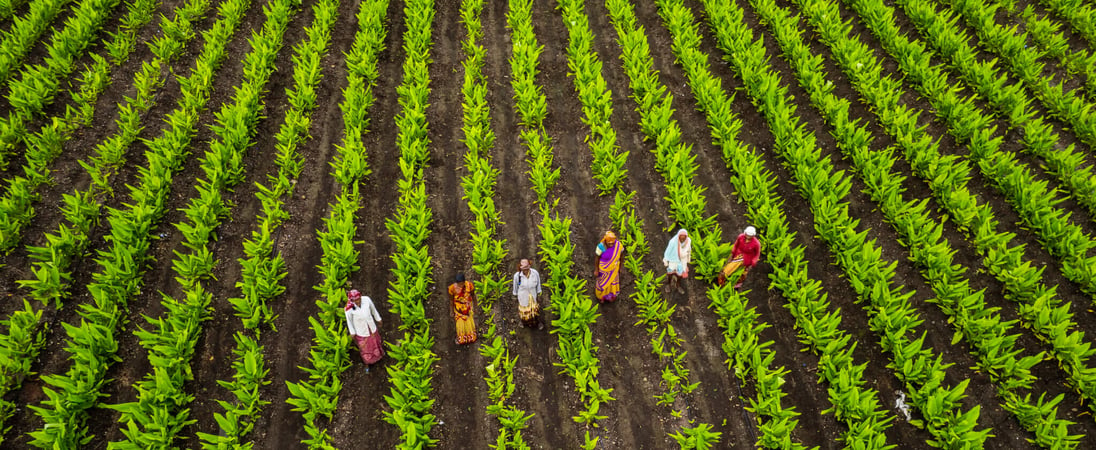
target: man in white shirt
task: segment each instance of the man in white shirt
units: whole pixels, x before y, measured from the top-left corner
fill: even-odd
[[[519,315],[525,326],[532,328],[543,329],[543,323],[541,323],[539,316],[539,305],[536,298],[541,292],[541,281],[539,273],[534,269],[531,268],[531,262],[527,259],[521,259],[519,265],[519,271],[513,276],[513,295],[517,298],[519,305]]]

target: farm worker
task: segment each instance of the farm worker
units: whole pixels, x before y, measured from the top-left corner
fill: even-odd
[[[477,338],[474,320],[474,310],[475,300],[474,283],[465,280],[464,273],[456,273],[455,282],[448,287],[448,291],[450,298],[450,309],[456,323],[456,344],[464,344],[475,342]]]
[[[517,298],[519,306],[519,316],[525,326],[532,328],[543,329],[543,325],[540,320],[539,315],[539,306],[536,296],[541,293],[541,282],[539,272],[531,268],[531,262],[527,259],[521,259],[519,263],[519,271],[514,274],[512,294]]]
[[[684,292],[680,284],[680,280],[688,277],[688,265],[691,259],[691,240],[686,229],[680,229],[677,234],[670,239],[663,255],[663,263],[666,267],[667,273],[667,283],[665,288],[675,288],[679,294]]]
[[[753,266],[756,264],[760,256],[760,243],[756,236],[756,229],[752,226],[747,226],[743,233],[738,236],[733,247],[732,252],[727,263],[723,268],[717,279],[717,283],[722,287],[727,280],[737,269],[742,268],[742,272],[733,288],[740,288],[745,277]]]
[[[621,254],[623,250],[622,244],[612,231],[607,231],[597,246],[596,250],[598,261],[595,273],[597,280],[595,288],[595,294],[599,302],[611,302],[615,300],[619,292],[619,273]]]
[[[351,290],[347,293],[348,299],[345,309],[348,331],[353,337],[359,349],[361,358],[366,365],[366,372],[370,371],[368,366],[380,360],[384,354],[379,328],[382,321],[378,311],[370,297],[364,296],[357,290]]]

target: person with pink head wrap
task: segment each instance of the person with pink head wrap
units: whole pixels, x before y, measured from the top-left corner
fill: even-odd
[[[369,372],[369,365],[376,363],[383,357],[384,353],[381,337],[379,331],[382,321],[379,313],[369,296],[362,296],[358,290],[354,289],[347,293],[348,301],[345,307],[345,313],[348,331],[353,337],[359,349],[361,358],[366,365],[366,371]]]

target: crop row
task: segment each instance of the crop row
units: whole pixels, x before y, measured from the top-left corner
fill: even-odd
[[[929,444],[946,447],[979,447],[989,434],[989,430],[976,430],[979,408],[961,412],[961,400],[967,381],[950,388],[942,385],[948,365],[943,364],[941,356],[924,347],[924,337],[912,338],[910,334],[922,322],[909,300],[912,295],[894,284],[894,262],[885,262],[881,257],[881,249],[866,239],[867,233],[855,231],[859,221],[849,217],[846,199],[852,182],[841,173],[835,172],[829,160],[822,157],[812,135],[803,130],[790,97],[777,74],[768,65],[766,51],[742,22],[742,11],[736,7],[719,8],[708,2],[707,8],[718,44],[732,63],[732,68],[743,78],[746,89],[768,122],[776,140],[775,149],[793,174],[792,182],[807,201],[815,217],[815,227],[838,261],[861,299],[869,302],[870,326],[881,338],[882,348],[892,354],[892,367],[911,392],[913,403],[920,408],[925,419],[924,425],[936,439]],[[771,10],[772,3],[758,8]]]
[[[713,286],[707,291],[724,336],[723,348],[729,359],[729,366],[743,382],[753,379],[757,398],[748,398],[752,412],[767,419],[758,423],[760,431],[756,445],[768,448],[805,448],[791,438],[798,423],[797,412],[782,405],[784,376],[788,372],[782,367],[773,367],[772,341],[762,342],[759,333],[769,325],[756,322],[758,315],[748,308],[741,296],[732,305],[722,301],[731,289]],[[722,233],[713,219],[702,217],[706,202],[699,188],[694,195],[689,193],[696,167],[695,158],[681,138],[681,130],[672,116],[671,99],[664,85],[658,84],[655,73],[648,68],[633,88],[637,94],[658,93],[654,96],[636,95],[645,126],[644,131],[656,145],[655,152],[672,205],[692,203],[698,209],[690,214],[682,207],[672,208],[677,221],[684,224],[701,238],[699,245],[694,244],[694,251],[698,251],[701,259],[695,271],[700,279],[711,279],[720,269],[722,259],[728,252],[727,245],[719,243]],[[729,109],[729,100],[720,88],[720,83],[707,72],[707,56],[697,48],[699,38],[694,15],[679,2],[658,2],[659,12],[673,40],[672,48],[679,61],[685,67],[696,96],[710,102],[721,102],[728,114],[719,118],[719,133],[729,143],[734,141],[741,123]],[[703,442],[702,437],[710,437],[704,425],[684,430],[691,439],[686,440],[686,444],[704,449],[712,444]],[[684,437],[679,433],[675,438],[680,444]],[[680,161],[689,161],[685,168]]]
[[[1012,322],[1002,322],[996,308],[986,306],[982,291],[974,292],[965,278],[963,267],[954,264],[952,247],[941,236],[941,224],[932,220],[927,213],[925,201],[902,199],[901,187],[906,179],[893,170],[893,150],[871,151],[869,146],[872,136],[866,128],[849,120],[848,102],[833,95],[833,83],[826,80],[820,56],[811,54],[799,34],[798,28],[788,17],[788,13],[768,2],[759,9],[761,17],[774,26],[776,37],[804,88],[810,93],[812,101],[833,128],[839,147],[853,162],[873,198],[900,236],[900,241],[911,250],[911,259],[922,267],[922,271],[937,297],[932,302],[938,303],[958,329],[955,339],[965,337],[968,343],[978,351],[979,364],[998,386],[998,394],[1004,402],[1003,407],[1018,416],[1023,424],[1038,435],[1037,440],[1046,444],[1068,446],[1075,436],[1067,436],[1069,422],[1055,418],[1055,405],[1062,400],[1061,396],[1046,404],[1041,400],[1033,404],[1030,396],[1020,397],[1018,389],[1029,389],[1035,378],[1029,369],[1042,359],[1042,354],[1020,358],[1014,346],[1017,336],[1009,334]]]
[[[703,217],[707,203],[702,190],[695,187],[694,180],[697,166],[689,145],[683,142],[681,129],[673,118],[672,98],[666,86],[660,83],[642,31],[623,34],[621,40],[625,71],[628,76],[641,119],[641,128],[649,141],[653,142],[657,170],[663,177],[673,217],[691,231],[694,252],[698,261],[694,272],[701,279],[712,279],[720,268],[722,257],[729,252],[728,245],[719,243],[723,233],[713,217]],[[772,368],[771,342],[761,342],[758,333],[765,325],[750,326],[733,320],[734,311],[716,308],[725,339],[724,347],[737,376],[744,381],[748,375],[756,382],[757,399],[749,399],[755,413],[768,419],[760,425],[761,436],[757,436],[757,445],[772,448],[803,448],[790,438],[797,424],[796,412],[781,405],[784,368]],[[661,2],[660,10],[674,40],[673,46],[677,51],[696,43],[695,24],[690,13]],[[702,424],[671,435],[683,446],[698,448],[710,448],[718,437],[709,432],[710,428]],[[635,16],[628,2],[608,2],[612,16],[620,18]],[[721,289],[712,286],[709,296]],[[700,52],[685,57],[701,57]],[[630,29],[636,30],[633,17]]]
[[[508,24],[512,35],[512,54],[510,59],[511,75],[511,84],[521,127],[520,132],[522,141],[527,149],[527,162],[530,168],[528,173],[537,197],[537,204],[542,217],[547,217],[550,211],[558,200],[549,205],[548,197],[560,176],[560,167],[553,168],[553,156],[550,140],[543,127],[543,122],[547,109],[547,101],[540,85],[536,84],[536,76],[538,72],[539,56],[545,48],[537,41],[532,24],[532,0],[509,0]]]
[[[279,172],[268,175],[266,183],[256,182],[256,197],[263,206],[250,238],[243,242],[244,257],[238,260],[241,266],[241,280],[235,284],[242,296],[229,299],[244,327],[233,336],[237,344],[232,365],[234,372],[232,381],[218,381],[219,385],[230,392],[235,400],[217,400],[224,412],[214,414],[220,430],[219,434],[198,433],[207,450],[245,445],[246,436],[252,431],[261,408],[268,403],[260,398],[259,389],[270,383],[263,355],[263,347],[258,344],[263,328],[273,328],[274,317],[268,302],[286,291],[281,282],[288,274],[282,254],[274,254],[274,233],[289,216],[284,207],[284,200],[292,196],[296,180],[302,170],[304,161],[298,147],[308,139],[312,113],[317,107],[316,88],[323,75],[320,65],[331,39],[331,31],[338,16],[339,0],[324,0],[313,6],[314,21],[306,30],[307,40],[296,45],[294,51],[294,86],[288,93],[289,109],[285,112],[284,121],[276,135],[275,158]]]
[[[493,199],[499,170],[492,166],[489,153],[495,142],[495,135],[491,127],[490,108],[487,102],[487,81],[482,72],[486,50],[477,41],[484,36],[479,18],[483,8],[483,0],[463,0],[460,14],[468,34],[462,44],[465,54],[463,83],[461,91],[463,98],[463,141],[467,149],[464,157],[467,174],[461,178],[463,197],[473,215],[473,230],[471,237],[473,244],[473,268],[480,280],[479,299],[491,304],[505,289],[509,284],[507,279],[499,274],[499,267],[506,254],[504,239],[496,239],[496,229],[499,222],[499,215]]]
[[[109,181],[124,162],[126,151],[141,132],[141,116],[156,104],[155,91],[161,87],[169,73],[164,66],[182,50],[182,45],[193,37],[193,33],[157,39],[157,41],[183,39],[175,47],[177,51],[142,64],[141,69],[133,75],[132,88],[136,93],[118,104],[117,132],[96,146],[96,155],[80,162],[91,181],[87,189],[78,189],[64,196],[66,207],[62,210],[66,223],[60,224],[56,230],[45,235],[46,246],[28,246],[28,253],[33,261],[31,270],[34,278],[19,281],[20,286],[30,290],[30,296],[44,303],[52,301],[59,302],[68,289],[71,281],[70,267],[84,252],[89,241],[88,237],[101,212],[104,197],[114,194]],[[204,15],[209,5],[209,0],[190,0],[178,8],[173,19],[162,19],[161,31],[185,24],[188,28],[190,23]],[[51,141],[50,145],[59,146],[61,142]],[[89,118],[92,111],[88,110],[83,113]],[[13,236],[18,236],[19,230],[13,230]],[[27,209],[31,205],[19,205]]]
[[[1037,336],[1051,341],[1054,355],[1069,377],[1070,381],[1082,396],[1091,399],[1095,372],[1088,368],[1086,360],[1096,351],[1091,350],[1089,345],[1083,343],[1083,335],[1075,333],[1067,333],[1074,325],[1068,315],[1068,305],[1065,309],[1045,307],[1021,312],[1021,316],[1036,323]],[[987,176],[998,175],[1003,179],[994,181],[1000,185],[1010,182],[1015,189],[1035,189],[1024,185],[1034,183],[1029,173],[1016,167],[1014,158],[999,151],[999,140],[986,142],[982,136],[986,134],[980,133],[972,136],[972,148],[981,148],[987,152],[983,155],[972,151],[972,158],[977,157],[979,166]],[[940,91],[947,88],[940,84],[926,84],[923,89],[933,86],[933,92],[926,92],[930,97],[930,101],[945,101],[955,105],[953,96]],[[1020,211],[1031,211],[1030,205],[1019,204],[1019,200],[1027,200],[1022,196],[1012,196],[1014,205],[1021,207],[1030,206]],[[1052,223],[1047,228],[1060,231],[1061,224]],[[1073,230],[1079,235],[1078,227],[1067,223],[1068,231]],[[904,61],[900,66],[905,70],[921,70],[907,67]],[[1046,323],[1051,320],[1055,322],[1050,326],[1040,326],[1040,322]],[[1037,320],[1032,319],[1031,313],[1045,318]],[[887,17],[883,13],[875,17]],[[1056,315],[1048,315],[1053,311]],[[972,108],[968,102],[967,107]],[[1044,234],[1044,240],[1048,237]]]
[[[570,73],[573,77],[576,93],[582,103],[583,121],[591,130],[586,142],[592,148],[593,158],[591,169],[601,195],[611,194],[626,176],[625,164],[628,156],[628,151],[622,151],[617,143],[617,135],[611,123],[612,113],[612,95],[602,74],[602,64],[592,47],[594,35],[589,26],[582,1],[560,0],[559,4],[568,34],[567,56]]]
[[[399,449],[419,448],[437,443],[428,435],[437,422],[431,412],[433,404],[431,383],[434,363],[439,359],[433,351],[434,340],[430,335],[430,323],[425,316],[424,304],[429,296],[432,271],[427,240],[432,220],[432,212],[427,204],[424,169],[430,155],[426,109],[430,92],[429,63],[433,40],[432,29],[436,12],[434,0],[413,0],[404,6],[405,19],[403,79],[397,91],[402,110],[395,119],[398,132],[397,143],[400,153],[398,166],[400,170],[399,201],[395,217],[386,220],[386,226],[395,245],[389,291],[391,312],[399,315],[404,336],[390,347],[394,363],[387,368],[392,389],[385,399],[391,410],[384,413],[386,421],[400,430],[402,441],[397,444]]]
[[[0,84],[6,82],[14,70],[20,67],[33,45],[37,43],[41,35],[47,30],[54,19],[71,0],[35,0],[24,15],[14,19],[9,30],[0,34]]]
[[[831,43],[840,66],[863,96],[872,105],[885,128],[898,139],[915,172],[927,181],[938,199],[958,225],[972,240],[985,259],[985,266],[1007,287],[1006,296],[1021,303],[1020,314],[1035,323],[1036,329],[1047,329],[1053,333],[1052,343],[1056,350],[1076,354],[1068,360],[1067,373],[1082,368],[1090,353],[1082,335],[1054,323],[1069,316],[1069,304],[1061,306],[1052,289],[1047,289],[1040,281],[1041,269],[1033,269],[1024,259],[1022,246],[1007,246],[1013,235],[996,231],[997,223],[989,207],[979,203],[966,187],[970,168],[956,156],[941,156],[938,147],[916,122],[916,115],[897,103],[902,92],[899,82],[880,76],[880,65],[863,45],[847,40],[849,25],[830,22],[836,9],[830,6],[812,12],[811,20],[823,32],[825,41]],[[1040,399],[1040,409],[1052,409],[1055,402],[1045,403]]]
[[[536,76],[538,72],[539,57],[544,48],[538,41],[534,32],[532,16],[533,0],[508,0],[507,25],[511,32],[511,56],[509,60],[511,71],[511,86],[514,92],[515,109],[518,113],[520,135],[527,157],[526,162],[529,167],[527,173],[537,197],[536,203],[542,218],[542,227],[548,223],[550,212],[558,202],[558,197],[549,204],[549,196],[560,176],[560,167],[553,167],[554,156],[550,140],[543,126],[543,122],[547,109],[547,102],[540,85],[536,84]],[[506,439],[511,447],[504,447],[501,437],[498,449],[510,448],[522,449],[523,440],[519,434],[527,419],[523,412],[513,407],[500,407],[498,415],[505,429],[509,429],[513,436]],[[501,387],[507,393],[511,392],[514,359],[500,359],[496,344],[492,342],[490,352],[485,353],[490,358],[503,364],[503,370],[507,375],[506,384]],[[544,247],[541,254],[548,254]]]
[[[1096,54],[1086,48],[1082,48],[1075,51],[1071,49],[1069,42],[1060,31],[1062,26],[1048,17],[1039,17],[1032,5],[1028,5],[1019,15],[1033,43],[1047,56],[1058,60],[1070,75],[1079,75],[1083,77],[1082,83],[1090,100],[1096,98]],[[1007,8],[1011,15],[1016,16],[1015,5],[1006,3],[1003,7]]]
[[[482,71],[486,51],[479,42],[484,36],[480,19],[484,4],[484,0],[464,0],[461,6],[461,18],[467,33],[462,45],[465,55],[462,91],[463,101],[463,125],[464,141],[467,151],[464,158],[467,174],[462,177],[463,196],[473,215],[473,267],[479,278],[478,299],[488,327],[481,337],[485,344],[479,345],[479,352],[489,362],[486,368],[486,382],[491,403],[486,411],[498,419],[501,427],[494,448],[498,450],[529,448],[521,433],[531,416],[507,402],[515,391],[514,373],[517,357],[511,358],[505,340],[497,335],[493,306],[508,286],[508,280],[499,274],[500,264],[506,253],[504,240],[496,238],[496,228],[500,222],[493,198],[499,171],[493,167],[488,154],[495,141],[495,134],[491,128],[490,111],[487,101],[487,80]]]
[[[1072,145],[1066,148],[1060,148],[1058,135],[1032,110],[1024,88],[1019,84],[1008,85],[1007,78],[998,75],[993,65],[978,60],[968,43],[969,36],[962,34],[955,25],[956,17],[947,13],[936,15],[934,2],[912,2],[906,0],[897,2],[902,6],[913,23],[923,31],[932,44],[944,54],[967,83],[996,110],[1021,129],[1026,151],[1046,161],[1048,170],[1058,178],[1074,199],[1096,216],[1096,182],[1091,167],[1086,167],[1086,156]],[[875,28],[877,33],[886,33],[889,42],[895,39],[889,36],[897,33],[897,28],[881,24]]]
[[[799,337],[819,359],[819,379],[830,384],[831,412],[848,426],[843,438],[848,446],[855,448],[887,448],[885,433],[891,421],[880,407],[876,390],[866,387],[863,375],[867,363],[855,364],[852,356],[855,346],[850,335],[841,330],[841,314],[829,311],[829,304],[819,282],[808,276],[803,247],[793,245],[796,235],[791,232],[776,191],[773,177],[756,154],[737,142],[735,138],[739,124],[733,114],[723,113],[731,110],[730,100],[720,85],[720,81],[710,73],[706,55],[697,50],[698,40],[695,31],[679,32],[675,52],[690,81],[689,85],[710,126],[715,143],[721,150],[728,168],[733,174],[731,182],[747,204],[747,215],[766,236],[768,264],[773,268],[773,285],[782,291],[790,302],[788,307],[796,321]],[[664,17],[677,18],[685,25],[694,23],[691,13],[678,2],[667,2],[662,7]],[[678,25],[682,31],[693,29]],[[726,295],[715,293],[720,300]],[[738,306],[737,301],[727,306]]]
[[[0,19],[5,21],[11,18],[20,7],[24,4],[24,0],[0,0]]]
[[[29,256],[34,262],[31,270],[35,278],[16,281],[20,286],[30,290],[29,296],[39,301],[46,308],[51,302],[59,308],[66,294],[72,277],[68,270],[73,261],[83,254],[90,240],[88,237],[100,214],[102,196],[111,191],[105,177],[93,178],[92,184],[88,189],[65,195],[65,205],[61,210],[68,224],[62,223],[55,232],[45,234],[45,246],[28,246]],[[43,344],[47,329],[41,327],[41,312],[24,299],[24,308],[15,311],[7,323],[8,332],[0,337],[0,349],[11,358],[1,360],[4,364],[0,369],[4,378],[0,382],[4,391],[16,387]],[[136,110],[147,110],[154,101],[153,91],[159,84],[156,77],[161,73],[156,65],[155,74],[142,72],[135,75],[134,85],[137,91],[136,96],[126,99],[130,106],[122,105],[119,113],[128,115],[118,119],[119,129],[135,137],[139,129],[135,123],[140,119]],[[92,158],[96,167],[109,165],[115,167],[120,165],[128,144],[121,146],[104,144],[99,147],[99,156]],[[183,4],[176,10],[178,17],[199,16],[207,9],[204,0]],[[84,163],[90,170],[92,166]]]
[[[669,321],[677,308],[659,294],[659,286],[664,282],[666,275],[656,276],[654,272],[643,269],[643,257],[651,251],[642,230],[643,224],[634,211],[634,192],[628,194],[619,189],[610,210],[613,226],[621,232],[626,252],[624,264],[636,281],[632,299],[637,303],[639,319],[637,325],[644,324],[651,339],[652,351],[664,365],[661,374],[663,392],[655,397],[660,405],[681,405],[677,400],[699,388],[699,382],[689,383],[690,372],[685,363],[687,353],[682,347],[684,341]],[[666,115],[669,111],[651,107],[665,103],[668,90],[659,82],[644,29],[638,25],[633,4],[626,0],[607,0],[606,4],[622,53],[623,70],[629,79],[634,98],[639,100],[640,120],[649,125],[647,139],[658,143],[660,133],[680,133],[678,129],[672,127]],[[690,422],[690,426],[684,426],[670,435],[684,448],[711,448],[719,442],[722,433],[711,431],[711,424]],[[673,410],[673,417],[682,417],[683,411]]]
[[[45,51],[49,56],[43,63],[24,68],[19,77],[8,81],[10,91],[7,96],[12,109],[5,118],[0,118],[0,169],[6,168],[19,143],[23,140],[28,124],[47,106],[52,104],[63,80],[76,69],[77,60],[81,57],[112,12],[121,0],[83,0],[61,30],[55,33]]]
[[[243,59],[242,83],[235,88],[232,102],[222,105],[211,128],[215,136],[199,165],[205,177],[196,182],[196,195],[186,207],[180,209],[187,219],[174,225],[182,235],[184,250],[176,250],[172,266],[181,289],[180,295],[162,294],[161,305],[166,312],[159,318],[146,317],[148,324],[135,331],[141,346],[147,349],[151,372],[135,385],[137,395],[134,401],[109,406],[120,412],[124,438],[116,447],[135,449],[170,447],[183,427],[191,423],[188,406],[195,396],[183,388],[194,379],[190,364],[204,323],[208,319],[212,294],[205,289],[203,281],[212,277],[216,264],[210,244],[217,239],[215,231],[231,213],[232,207],[224,196],[244,179],[242,161],[253,143],[267,83],[275,70],[274,61],[281,49],[284,34],[299,5],[299,0],[279,0],[264,5],[265,23],[261,31],[251,36],[249,53]]]
[[[92,54],[92,61],[77,78],[81,86],[71,94],[76,105],[66,107],[62,118],[54,117],[46,120],[46,124],[36,133],[26,133],[21,138],[27,148],[24,156],[26,161],[22,168],[23,175],[17,175],[7,181],[7,190],[0,202],[0,252],[10,251],[20,240],[23,229],[33,220],[35,213],[32,205],[38,200],[37,187],[51,180],[50,164],[62,152],[62,146],[78,128],[91,122],[98,97],[112,81],[110,70],[125,61],[136,46],[137,31],[152,19],[152,15],[160,4],[159,0],[141,0],[130,3],[127,13],[117,31],[105,45],[109,59],[97,54]]]
[[[727,12],[709,9],[718,42],[744,80],[747,88],[769,123],[776,139],[776,149],[789,162],[799,190],[808,201],[814,214],[816,228],[842,266],[861,299],[869,301],[873,308],[870,322],[874,330],[882,334],[882,347],[893,355],[896,374],[909,388],[914,404],[920,408],[926,420],[926,427],[936,439],[933,445],[949,447],[979,447],[989,434],[989,430],[977,430],[978,407],[964,413],[960,411],[960,403],[967,381],[951,389],[943,386],[947,365],[942,364],[942,358],[923,346],[923,339],[911,339],[908,334],[922,322],[909,301],[912,294],[894,286],[894,263],[884,263],[880,249],[866,240],[866,232],[856,232],[857,221],[848,217],[848,207],[844,200],[851,184],[848,179],[833,173],[831,164],[820,157],[812,136],[804,133],[778,77],[767,67],[764,48],[757,43],[751,47],[752,35],[741,21],[741,10],[735,13],[733,21],[728,19]]]
[[[979,38],[981,46],[986,50],[1001,56],[1006,66],[1020,80],[1040,99],[1050,113],[1070,126],[1079,139],[1091,148],[1096,147],[1096,111],[1093,111],[1093,105],[1082,97],[1080,90],[1066,91],[1064,82],[1043,76],[1044,64],[1038,61],[1042,53],[1028,45],[1027,32],[1022,32],[1013,27],[998,26],[994,18],[1000,7],[995,4],[991,5],[983,0],[948,0],[943,3],[949,5],[964,18]]]
[[[205,47],[189,77],[180,78],[182,91],[178,106],[166,119],[169,125],[160,136],[147,142],[146,157],[150,165],[140,169],[137,184],[130,187],[130,200],[125,209],[110,209],[108,221],[111,228],[108,238],[109,248],[99,252],[96,262],[101,270],[92,276],[93,282],[87,286],[95,304],[82,305],[80,314],[83,319],[79,326],[65,325],[70,343],[68,349],[73,364],[64,375],[44,376],[46,400],[42,406],[31,406],[48,426],[32,433],[33,445],[44,447],[60,446],[67,447],[77,446],[88,439],[86,426],[81,426],[87,409],[97,405],[107,368],[116,360],[117,342],[115,333],[122,326],[128,300],[139,292],[155,223],[162,217],[171,188],[173,175],[182,168],[191,141],[196,134],[200,113],[207,103],[214,73],[226,57],[225,46],[238,27],[249,5],[246,0],[240,0],[221,4],[222,21],[206,33],[205,41],[215,45]]]
[[[0,215],[10,219],[19,216],[13,210],[18,209],[26,198],[11,194],[28,184],[47,181],[49,176],[37,171],[48,172],[44,164],[36,164],[39,152],[59,152],[60,143],[53,139],[56,133],[67,133],[80,124],[90,121],[96,99],[110,81],[109,72],[111,64],[96,54],[95,62],[85,69],[80,76],[81,84],[76,96],[78,107],[68,109],[63,122],[54,121],[43,134],[32,137],[38,141],[46,141],[42,146],[50,146],[48,150],[33,144],[28,157],[28,174],[34,173],[35,182],[19,176],[14,178],[9,186],[8,194],[0,202]],[[44,341],[35,336],[44,336],[39,324],[39,313],[26,302],[23,310],[16,310],[0,328],[8,329],[8,333],[0,336],[0,351],[9,357],[0,359],[0,392],[6,392],[19,384],[19,380],[29,371],[29,364],[34,360]],[[153,0],[132,3],[120,29],[113,42],[132,50],[136,44],[136,31],[146,23],[158,3]],[[47,306],[54,299],[59,306],[63,281],[60,276],[42,276],[37,279],[16,281],[21,286],[35,288],[30,295]],[[60,250],[60,246],[28,247],[31,257],[52,257]],[[14,405],[0,400],[0,425],[5,421]],[[0,225],[5,227],[18,221],[13,220]],[[7,232],[5,228],[0,235]]]
[[[373,0],[361,3],[357,14],[358,26],[350,52],[346,53],[348,85],[343,91],[342,111],[344,128],[343,141],[335,160],[331,162],[333,176],[341,187],[338,197],[330,206],[330,215],[324,219],[326,229],[317,233],[323,256],[319,268],[324,280],[313,288],[319,292],[319,318],[310,316],[309,321],[314,334],[310,358],[311,367],[302,367],[309,375],[308,380],[287,383],[290,396],[286,401],[305,416],[305,430],[309,437],[301,442],[312,448],[332,448],[327,431],[319,422],[322,417],[330,420],[336,408],[342,385],[339,377],[349,365],[347,349],[351,342],[346,330],[342,312],[350,276],[360,268],[357,264],[359,253],[354,247],[357,228],[354,222],[356,213],[361,207],[360,184],[370,173],[362,137],[367,132],[370,121],[369,112],[374,102],[373,91],[377,78],[378,56],[383,49],[387,31],[383,23],[388,5],[387,0]],[[308,128],[304,121],[280,130],[279,145],[303,138]],[[319,58],[310,58],[307,65],[302,65],[302,73],[319,72]],[[314,105],[316,100],[310,88],[299,100],[302,105]],[[286,146],[278,151],[292,158],[293,148]],[[324,16],[334,16],[333,5]],[[290,165],[292,171],[301,170]],[[318,33],[326,35],[322,28]]]
[[[1040,0],[1039,2],[1047,8],[1062,17],[1066,18],[1072,24],[1074,31],[1084,37],[1091,47],[1096,47],[1096,8],[1082,0]]]
[[[968,121],[960,128],[949,127],[949,131],[962,140],[971,139],[971,157],[979,167],[1013,206],[1027,227],[1037,235],[1041,244],[1062,263],[1064,275],[1081,286],[1082,290],[1096,298],[1096,257],[1087,258],[1087,251],[1096,246],[1096,242],[1079,227],[1070,222],[1070,215],[1055,207],[1060,200],[1053,190],[1048,191],[1046,182],[1036,180],[1030,171],[1013,156],[1000,150],[1000,139],[991,141],[988,136],[990,129],[972,133],[974,123]],[[1018,41],[1007,37],[1016,37],[992,22],[986,22],[982,13],[991,8],[979,0],[965,1],[952,3],[975,29],[985,44],[1002,38],[1006,39],[1001,45],[1016,46]],[[932,91],[924,93],[930,101],[954,103],[958,102],[954,93],[938,92],[945,85],[937,83]],[[969,111],[965,118],[981,117],[980,112],[968,100],[959,106]],[[925,63],[916,67],[929,73],[920,77],[931,76],[939,70]]]
[[[591,328],[600,315],[598,306],[586,292],[586,282],[572,274],[574,246],[570,239],[572,218],[545,215],[539,227],[541,232],[540,255],[550,276],[547,284],[552,291],[551,306],[558,316],[552,323],[552,332],[558,335],[560,361],[554,364],[572,377],[585,409],[571,419],[577,423],[598,426],[596,422],[607,417],[599,414],[602,403],[615,400],[611,395],[613,389],[603,387],[598,379],[600,371],[600,361],[597,356],[598,347],[594,345]],[[613,153],[616,146],[616,132],[611,123],[611,95],[602,75],[602,65],[591,45],[594,38],[581,0],[559,0],[558,6],[568,33],[568,66],[574,79],[575,92],[583,103],[584,121],[589,127],[584,140],[596,156],[591,172],[599,182],[599,190],[603,195],[621,184],[626,175],[625,165],[628,152]],[[593,437],[587,432],[584,438],[584,449],[596,448],[600,437]]]
[[[140,0],[129,4],[128,12],[112,39],[104,45],[108,50],[106,57],[96,54],[92,54],[92,62],[76,78],[80,83],[80,87],[73,90],[72,96],[75,104],[66,107],[61,117],[56,116],[46,119],[46,124],[36,133],[28,133],[22,138],[27,147],[25,155],[26,162],[22,168],[23,175],[17,175],[9,180],[6,192],[0,202],[0,214],[7,219],[0,225],[0,251],[9,250],[19,242],[24,227],[30,223],[36,215],[32,205],[38,200],[37,188],[43,184],[51,181],[50,164],[61,154],[63,144],[68,141],[76,130],[91,123],[99,95],[113,80],[111,69],[126,61],[136,46],[137,31],[151,20],[160,2],[156,0]]]

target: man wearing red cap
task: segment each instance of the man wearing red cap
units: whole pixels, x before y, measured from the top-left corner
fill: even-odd
[[[366,366],[366,372],[369,372],[369,365],[374,364],[382,358],[384,353],[379,328],[382,322],[379,313],[369,296],[362,296],[358,290],[351,290],[347,293],[348,301],[345,307],[345,313],[349,332],[353,337],[360,351],[360,355]]]

